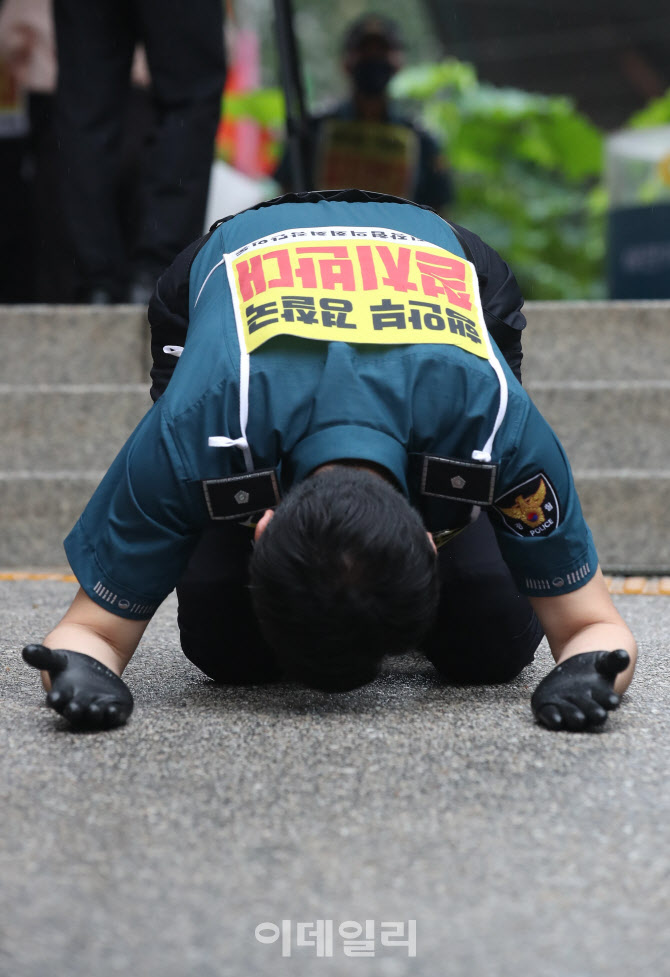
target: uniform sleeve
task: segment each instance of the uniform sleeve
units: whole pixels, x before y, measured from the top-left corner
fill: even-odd
[[[65,550],[72,569],[82,588],[92,600],[114,614],[136,620],[148,619],[174,587],[185,568],[200,531],[208,519],[200,484],[187,477],[159,405],[155,405],[140,423],[109,469],[65,542]]]
[[[510,569],[521,592],[533,596],[553,596],[579,589],[596,573],[598,561],[591,533],[584,519],[569,463],[564,451],[555,434],[534,405],[530,402],[527,416],[508,456],[500,465],[492,514],[492,520],[503,558]]]
[[[148,316],[151,329],[151,342],[152,364],[150,374],[152,381],[150,393],[154,403],[165,392],[177,362],[177,357],[164,352],[164,346],[176,346],[181,347],[185,346],[189,317],[189,292],[190,272],[193,261],[200,249],[210,237],[209,233],[194,242],[181,252],[165,272],[159,278],[149,303]]]
[[[508,265],[493,248],[484,243],[480,237],[473,232],[457,225],[452,225],[476,269],[485,321],[490,333],[516,378],[521,382],[522,343],[520,334],[527,324],[522,309],[524,300],[516,279]]]

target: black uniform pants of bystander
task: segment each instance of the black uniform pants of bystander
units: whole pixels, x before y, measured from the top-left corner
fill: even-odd
[[[64,219],[72,239],[83,290],[105,289],[115,300],[125,299],[128,264],[121,217],[124,202],[119,199],[120,154],[134,48],[139,41],[144,44],[151,77],[151,93],[156,112],[156,127],[139,193],[140,223],[138,240],[134,242],[133,276],[155,279],[186,245],[202,233],[214,142],[225,75],[223,39],[223,6],[221,0],[73,0],[55,0],[54,9],[58,51],[57,132],[59,141]]]

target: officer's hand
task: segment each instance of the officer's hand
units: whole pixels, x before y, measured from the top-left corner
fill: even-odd
[[[617,674],[625,670],[630,662],[630,657],[623,648],[612,651],[597,651],[578,654],[557,665],[538,685],[531,699],[531,706],[537,721],[551,730],[566,729],[572,731],[579,731],[599,726],[606,721],[608,711],[617,708],[621,697],[613,691],[613,684]]]
[[[133,698],[126,684],[107,667],[88,655],[63,649],[53,650],[38,644],[32,644],[23,648],[22,656],[29,665],[48,672],[51,680],[51,690],[46,697],[47,704],[67,719],[75,729],[110,729],[126,722],[133,709]]]

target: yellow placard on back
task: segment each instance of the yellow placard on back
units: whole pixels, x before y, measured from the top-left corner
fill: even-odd
[[[225,259],[240,338],[249,354],[275,336],[288,335],[313,340],[385,345],[426,343],[455,345],[486,360],[489,355],[474,266],[461,257],[407,234],[383,228],[330,227],[286,230],[266,237],[226,255]]]

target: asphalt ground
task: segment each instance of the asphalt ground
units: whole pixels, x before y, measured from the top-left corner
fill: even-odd
[[[233,688],[215,687],[179,651],[172,597],[159,610],[125,676],[135,696],[135,711],[127,727],[110,733],[74,734],[43,703],[39,678],[19,658],[23,643],[42,638],[69,603],[75,585],[58,581],[5,580],[0,582],[2,826],[0,833],[0,976],[5,977],[268,977],[366,974],[372,977],[584,977],[670,974],[670,788],[668,782],[670,682],[666,661],[670,640],[670,601],[667,596],[621,595],[613,598],[638,637],[641,654],[636,678],[620,709],[596,734],[555,734],[535,726],[529,707],[530,692],[551,663],[544,643],[534,664],[507,686],[453,689],[439,684],[431,665],[414,655],[394,660],[373,685],[342,696],[327,696],[287,686]],[[337,927],[346,920],[375,924],[374,957],[347,957]],[[318,946],[296,946],[297,923],[334,921],[332,956],[317,956]],[[416,957],[400,946],[381,946],[380,932],[416,919]],[[257,925],[291,920],[291,942],[260,943],[255,936]]]

